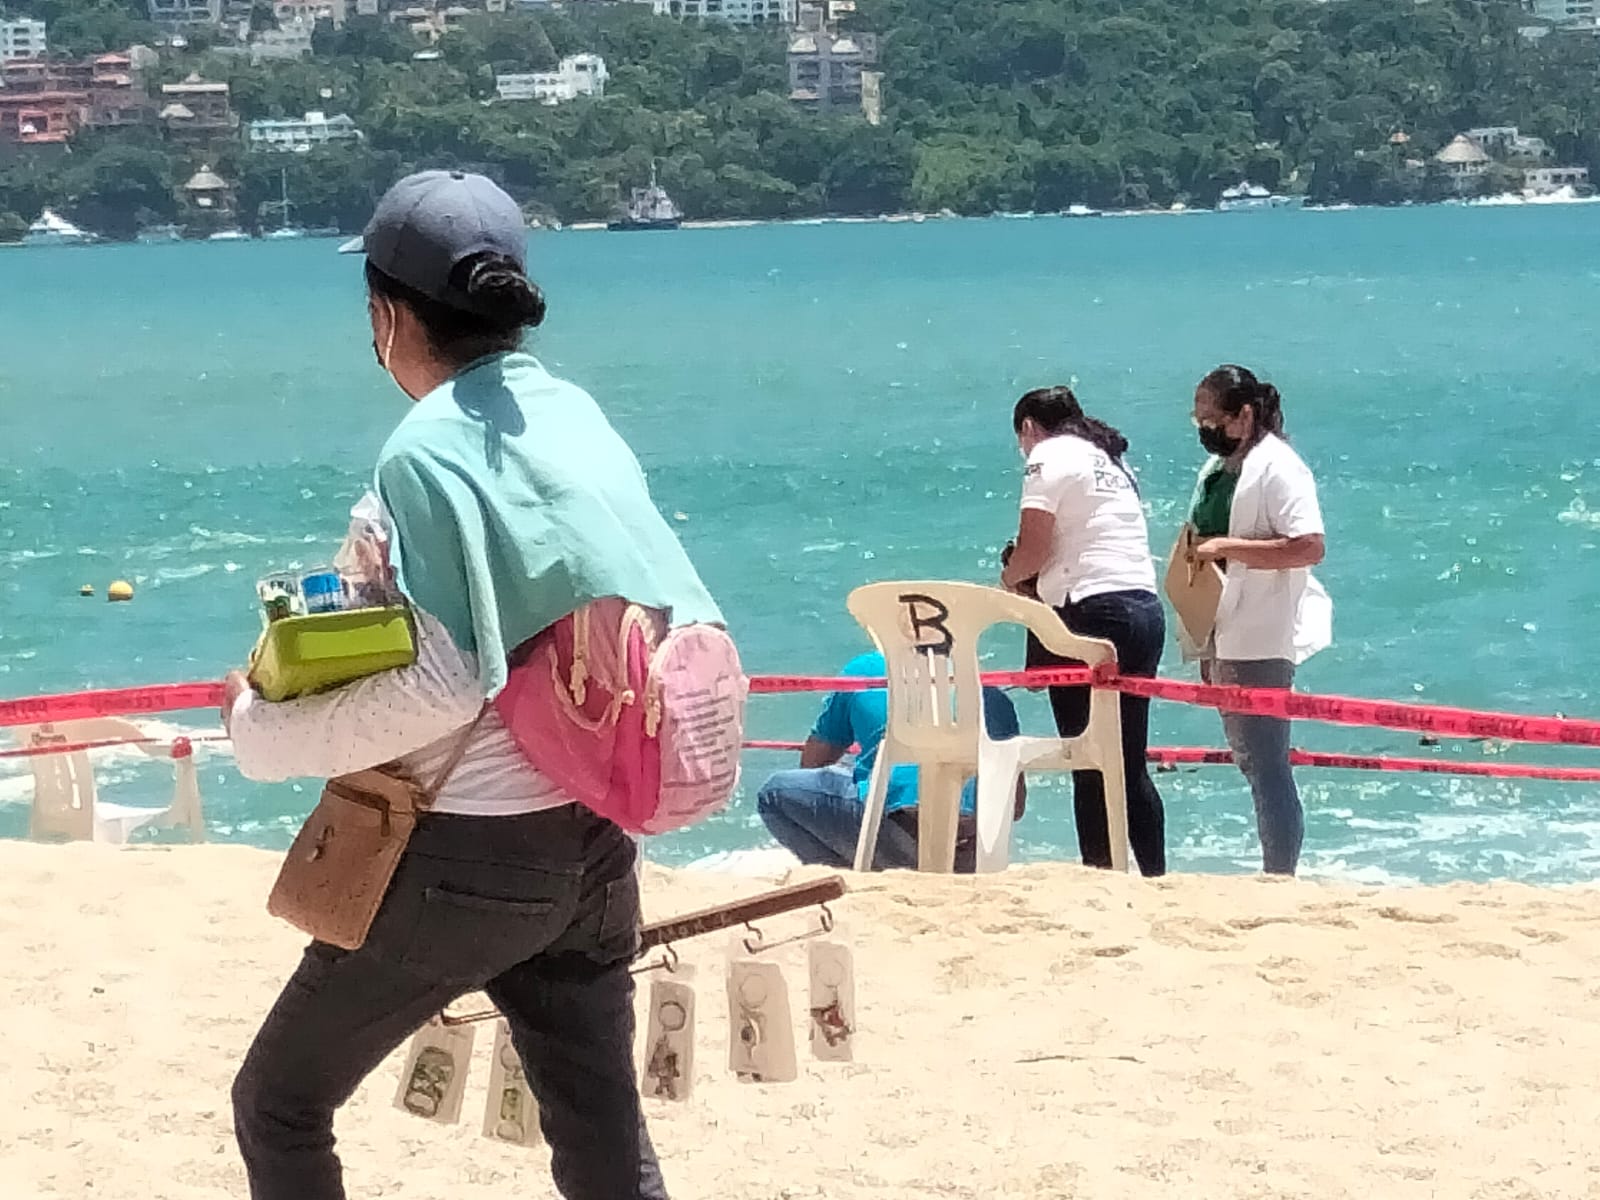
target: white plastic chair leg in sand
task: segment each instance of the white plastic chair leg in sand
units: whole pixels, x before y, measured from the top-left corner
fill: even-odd
[[[88,751],[36,755],[29,760],[35,782],[29,836],[36,839],[90,840],[112,844],[125,844],[136,831],[146,825],[187,828],[193,841],[204,841],[204,825],[197,773],[188,739],[180,738],[170,743],[141,744],[138,748],[148,756],[172,757],[175,770],[173,801],[165,808],[122,805],[100,800]],[[144,738],[144,732],[137,725],[113,717],[19,728],[18,733],[24,745],[37,748]]]
[[[1126,804],[1118,695],[1106,689],[1093,692],[1089,725],[1078,737],[990,739],[984,720],[978,649],[980,635],[995,624],[1018,624],[1029,630],[1053,653],[1095,666],[1116,661],[1111,643],[1072,635],[1051,608],[1037,601],[967,582],[887,582],[859,587],[848,599],[849,610],[883,652],[888,675],[888,723],[872,774],[854,868],[868,870],[881,825],[890,771],[900,762],[919,766],[919,871],[952,871],[963,781],[975,774],[978,779],[978,871],[1000,871],[1008,864],[1017,780],[1028,770],[1099,770],[1103,775],[1113,868],[1126,871],[1128,855]]]
[[[166,827],[187,829],[191,842],[200,843],[205,841],[204,815],[192,743],[186,738],[179,738],[169,747],[174,769],[174,790],[172,803],[163,822]]]

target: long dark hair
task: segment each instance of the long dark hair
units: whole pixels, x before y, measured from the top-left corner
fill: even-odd
[[[1071,389],[1062,385],[1032,390],[1023,395],[1016,404],[1013,415],[1013,431],[1020,434],[1024,421],[1031,419],[1048,435],[1073,435],[1089,442],[1115,460],[1121,460],[1130,445],[1118,429],[1086,414]]]
[[[1236,416],[1247,406],[1254,409],[1257,436],[1268,433],[1286,439],[1280,393],[1276,387],[1259,379],[1252,371],[1238,365],[1226,364],[1207,374],[1199,386],[1209,393],[1220,408],[1230,416]]]
[[[525,329],[540,326],[547,310],[543,294],[513,259],[487,251],[467,258],[455,266],[449,281],[452,291],[463,296],[472,307],[468,310],[434,300],[376,268],[369,259],[366,265],[366,281],[370,292],[405,305],[418,317],[433,351],[452,366],[460,367],[487,356],[519,349]]]

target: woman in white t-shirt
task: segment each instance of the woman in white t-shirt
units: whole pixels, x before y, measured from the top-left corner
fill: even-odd
[[[1282,689],[1291,688],[1297,666],[1331,643],[1332,602],[1309,569],[1322,562],[1325,551],[1324,527],[1312,472],[1286,442],[1279,391],[1240,366],[1225,365],[1211,372],[1198,385],[1194,400],[1194,419],[1202,446],[1213,456],[1202,470],[1190,518],[1201,539],[1194,550],[1197,558],[1225,565],[1225,580],[1211,642],[1207,647],[1185,647],[1186,655],[1201,657],[1203,678],[1218,685]],[[1223,713],[1223,725],[1236,763],[1251,786],[1266,873],[1294,874],[1303,842],[1303,811],[1290,764],[1290,722],[1269,717]]]
[[[1070,388],[1052,387],[1028,392],[1015,406],[1012,425],[1026,462],[1018,534],[1004,564],[1001,583],[1012,591],[1031,592],[1054,608],[1073,634],[1112,641],[1122,674],[1150,677],[1156,674],[1165,638],[1164,612],[1158,596],[1143,507],[1133,477],[1122,460],[1129,443],[1115,428],[1085,415]],[[1123,694],[1120,705],[1129,838],[1139,868],[1146,877],[1165,873],[1164,807],[1147,767],[1149,700]],[[1111,860],[1103,781],[1099,772],[1074,772],[1075,816],[1084,865],[1109,868]],[[1090,688],[1050,688],[1054,719],[1061,736],[1075,736],[1088,727]],[[1079,665],[1053,655],[1029,635],[1028,666]]]

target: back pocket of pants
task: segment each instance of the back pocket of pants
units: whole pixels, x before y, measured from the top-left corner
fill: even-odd
[[[425,978],[452,984],[479,985],[545,949],[562,931],[564,924],[556,902],[504,900],[438,886],[425,888],[416,926],[400,962],[407,970]]]

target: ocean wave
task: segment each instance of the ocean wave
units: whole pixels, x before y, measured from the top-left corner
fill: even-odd
[[[48,549],[44,550],[24,549],[25,550],[0,552],[0,565],[16,565],[59,558],[63,552],[58,549]]]
[[[212,573],[219,569],[219,564],[209,563],[200,563],[182,567],[161,568],[149,577],[150,582],[156,586],[199,578]]]
[[[198,525],[191,525],[188,531],[196,540],[192,548],[253,546],[267,544],[269,538],[241,531],[213,531]]]
[[[1600,510],[1590,509],[1581,498],[1575,498],[1566,509],[1557,514],[1557,520],[1564,524],[1578,524],[1596,526],[1600,526]]]
[[[688,869],[740,876],[765,878],[782,876],[801,865],[799,859],[786,849],[774,846],[767,846],[714,852],[687,864]]]

